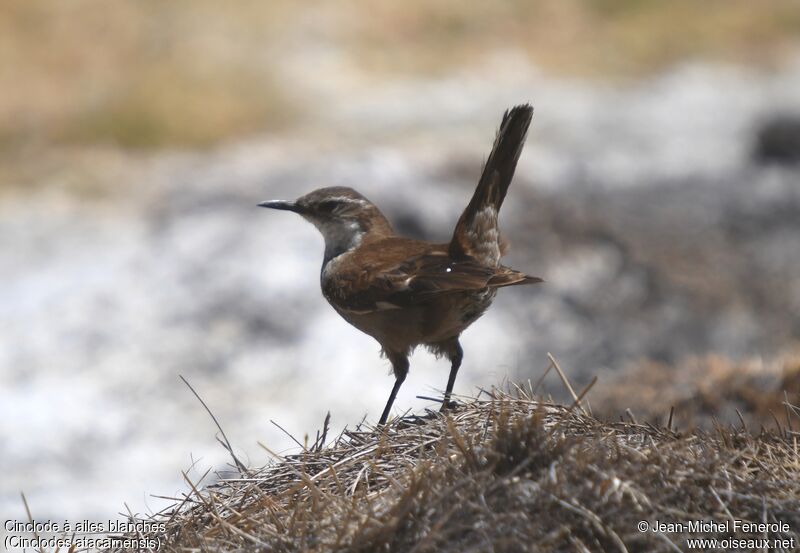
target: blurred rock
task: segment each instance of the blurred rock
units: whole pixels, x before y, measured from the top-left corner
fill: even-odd
[[[785,113],[774,116],[765,122],[757,131],[754,152],[755,159],[761,163],[788,164],[800,164],[800,114]]]

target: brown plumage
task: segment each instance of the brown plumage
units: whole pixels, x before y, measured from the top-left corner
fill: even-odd
[[[541,282],[539,279],[500,265],[499,260],[505,248],[497,226],[498,213],[509,187],[523,146],[533,110],[529,105],[523,105],[506,112],[474,195],[457,223],[452,239],[448,244],[436,244],[398,237],[377,207],[356,191],[345,187],[332,187],[316,190],[294,201],[270,201],[258,205],[297,212],[316,226],[325,237],[325,252],[321,274],[322,293],[339,314],[352,325],[375,338],[392,364],[396,380],[379,423],[385,424],[396,395],[408,372],[408,356],[417,345],[424,345],[435,354],[447,356],[452,365],[442,405],[446,410],[463,354],[458,340],[460,333],[485,312],[500,287]]]

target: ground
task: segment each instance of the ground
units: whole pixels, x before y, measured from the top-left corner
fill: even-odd
[[[165,551],[201,549],[292,551],[676,551],[688,548],[692,539],[719,539],[721,548],[735,540],[767,540],[773,551],[792,551],[800,542],[800,457],[797,450],[798,407],[790,406],[787,418],[774,429],[753,435],[743,428],[718,426],[712,429],[687,431],[631,421],[603,422],[584,412],[582,405],[563,406],[532,398],[532,391],[517,387],[513,393],[486,392],[444,416],[434,412],[395,420],[385,428],[357,427],[326,443],[325,431],[300,454],[277,458],[264,468],[233,470],[204,489],[192,482],[190,491],[148,522],[163,524],[163,529],[140,536],[159,540]],[[763,547],[767,542],[741,541],[743,550],[748,543]],[[709,542],[699,549],[714,548]]]

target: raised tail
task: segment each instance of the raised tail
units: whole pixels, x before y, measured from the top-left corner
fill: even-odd
[[[524,144],[528,128],[532,118],[533,108],[525,103],[505,112],[492,149],[487,160],[477,187],[471,200],[459,219],[449,246],[449,255],[456,259],[469,256],[486,265],[494,266],[498,265],[502,250],[497,221],[498,213],[513,177],[516,166]]]

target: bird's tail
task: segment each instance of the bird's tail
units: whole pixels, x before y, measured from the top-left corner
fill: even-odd
[[[495,266],[499,263],[502,247],[497,222],[498,213],[513,177],[515,169],[525,141],[528,128],[532,118],[533,108],[525,103],[505,112],[492,149],[484,167],[480,180],[471,200],[459,219],[449,246],[449,255],[455,258],[470,256],[487,265]]]

